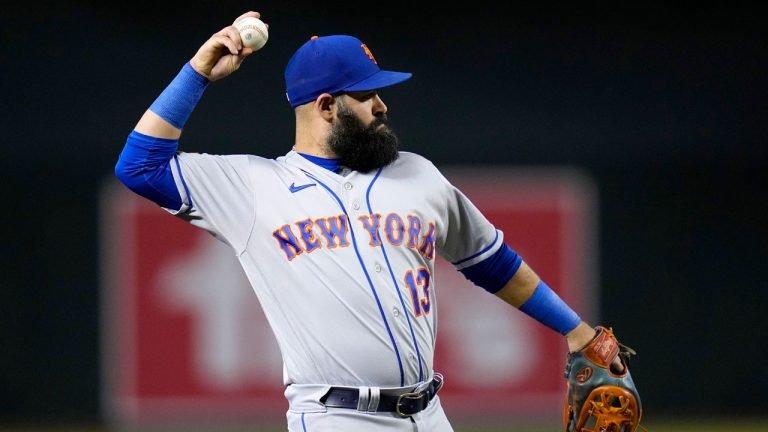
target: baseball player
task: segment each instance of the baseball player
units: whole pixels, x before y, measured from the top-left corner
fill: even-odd
[[[313,36],[292,55],[285,69],[286,95],[295,115],[296,127],[292,150],[274,160],[251,155],[215,155],[177,151],[184,124],[209,85],[235,72],[253,51],[244,46],[235,26],[226,26],[205,42],[145,113],[129,135],[114,172],[127,187],[176,216],[207,231],[231,247],[253,287],[282,352],[288,429],[292,431],[452,431],[438,396],[444,377],[433,369],[438,309],[434,272],[436,255],[444,257],[471,281],[565,336],[570,351],[577,351],[595,337],[597,330],[581,320],[508,245],[504,235],[423,156],[399,150],[399,142],[389,123],[386,106],[378,90],[406,81],[412,74],[382,70],[373,52],[360,40],[349,35]],[[241,16],[261,17],[256,11]]]

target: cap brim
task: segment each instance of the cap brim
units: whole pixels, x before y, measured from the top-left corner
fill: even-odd
[[[381,70],[367,78],[353,85],[344,88],[343,91],[364,91],[373,90],[394,85],[411,78],[412,73],[389,71]]]

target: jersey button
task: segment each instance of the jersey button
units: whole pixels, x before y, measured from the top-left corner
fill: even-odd
[[[416,358],[414,354],[412,353],[409,354],[409,359],[413,362],[415,362]]]
[[[379,264],[375,264],[374,268],[377,273],[381,272],[381,266]]]
[[[358,200],[354,200],[353,203],[353,208],[356,210],[358,210],[360,207],[359,201]]]
[[[353,185],[350,183],[348,182],[344,184],[344,188],[347,190],[349,190],[353,188]]]
[[[399,317],[400,313],[400,312],[397,308],[393,308],[393,314],[395,317]]]

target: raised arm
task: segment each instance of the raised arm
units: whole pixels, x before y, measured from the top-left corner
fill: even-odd
[[[128,137],[115,167],[115,175],[127,188],[167,209],[183,212],[190,208],[182,198],[172,172],[171,162],[176,153],[182,129],[202,96],[209,83],[227,77],[238,69],[246,57],[253,53],[252,48],[244,47],[239,33],[234,24],[246,17],[260,18],[259,12],[247,12],[236,19],[232,25],[225,27],[210,37],[198,50],[192,59],[184,65],[179,73],[158,97],[144,114]]]

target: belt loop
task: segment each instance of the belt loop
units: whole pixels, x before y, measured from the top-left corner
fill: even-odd
[[[359,394],[357,408],[358,411],[367,412],[369,404],[369,400],[370,388],[366,386],[360,386],[359,389]]]
[[[377,411],[380,400],[380,387],[370,387],[370,399],[368,405],[368,413],[376,413]]]
[[[437,372],[434,373],[433,383],[433,385],[436,380],[436,384],[434,386],[434,394],[438,394],[437,393],[443,386],[445,381],[444,377],[441,373]]]

